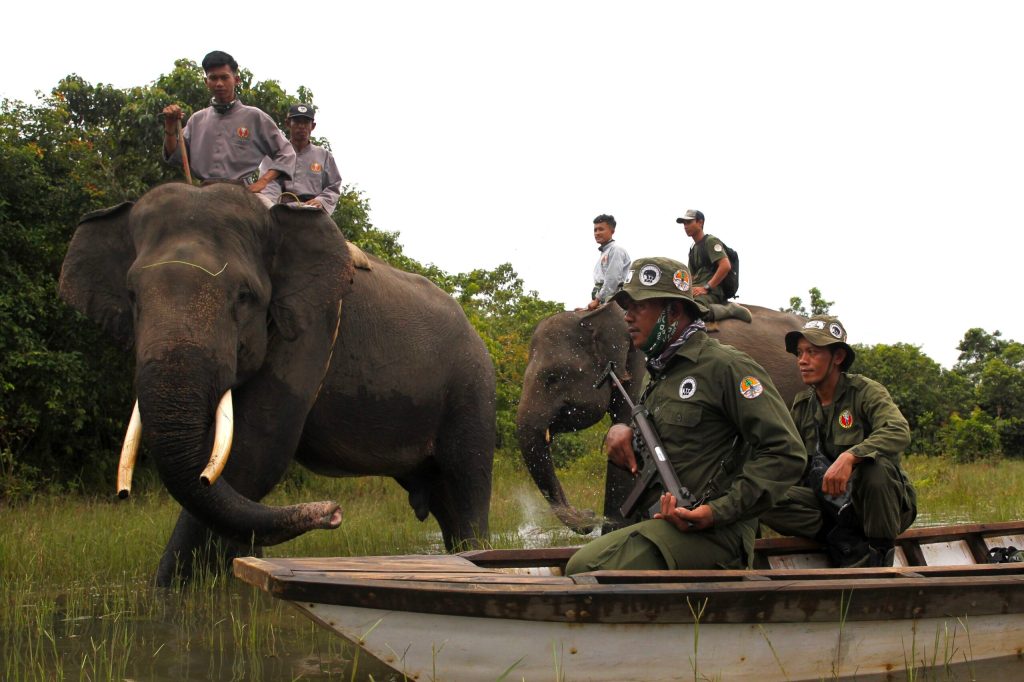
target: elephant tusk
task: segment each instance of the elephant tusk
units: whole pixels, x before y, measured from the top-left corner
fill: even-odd
[[[549,445],[550,445],[551,441],[551,438],[550,429],[546,429],[544,439],[545,437],[545,443]]]
[[[142,428],[138,400],[136,400],[124,440],[119,461],[117,480],[118,497],[124,499],[128,497],[130,493],[133,470],[136,462]]]
[[[216,411],[216,429],[214,443],[209,462],[200,476],[201,482],[207,486],[212,485],[222,473],[226,465],[231,448],[233,436],[233,412],[231,391],[227,390],[221,400]]]

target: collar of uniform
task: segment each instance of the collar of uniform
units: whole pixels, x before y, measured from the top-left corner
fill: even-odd
[[[606,243],[599,246],[599,250],[600,252],[604,252],[608,247],[609,249],[614,242],[614,239],[612,239],[607,242]]]
[[[679,358],[683,358],[692,362],[696,363],[698,359],[709,339],[707,333],[702,331],[697,331],[679,347],[675,354],[666,365],[666,370],[672,365],[677,362]]]

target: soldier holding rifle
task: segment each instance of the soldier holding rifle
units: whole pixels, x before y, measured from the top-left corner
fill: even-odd
[[[626,308],[625,318],[633,345],[647,354],[649,379],[639,402],[647,412],[681,485],[696,497],[688,506],[654,484],[636,506],[643,511],[658,502],[654,516],[600,537],[579,550],[568,563],[567,574],[603,569],[684,569],[745,568],[751,564],[758,515],[778,501],[803,472],[807,455],[786,407],[765,370],[745,354],[708,337],[702,319],[707,309],[693,300],[691,275],[686,265],[667,258],[644,258],[633,261],[616,300]],[[612,427],[604,441],[610,461],[634,473],[640,474],[632,427],[621,424]]]

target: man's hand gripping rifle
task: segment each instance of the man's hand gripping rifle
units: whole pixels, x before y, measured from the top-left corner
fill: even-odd
[[[614,371],[615,363],[609,362],[599,381],[595,384],[595,388],[602,387],[609,377],[630,409],[630,420],[635,434],[636,452],[641,458],[640,473],[632,490],[620,508],[620,513],[627,519],[632,516],[641,497],[650,488],[656,476],[664,491],[672,494],[677,499],[677,505],[691,509],[698,506],[698,501],[688,489],[680,482],[672,465],[667,459],[662,442],[649,418],[645,407],[634,404]],[[655,502],[652,513],[660,510],[660,502]]]

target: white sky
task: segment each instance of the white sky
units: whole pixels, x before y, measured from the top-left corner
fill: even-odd
[[[366,192],[376,227],[397,231],[408,255],[454,273],[511,262],[530,290],[571,307],[587,302],[596,254],[591,220],[601,212],[616,215],[618,240],[632,256],[669,255],[685,261],[689,241],[673,220],[689,207],[706,213],[706,229],[740,251],[742,301],[778,308],[817,285],[851,331],[850,342],[918,344],[932,359],[951,367],[964,332],[974,325],[1024,341],[1019,278],[1024,170],[1024,5],[1017,2],[565,2],[514,2],[367,2],[187,4],[44,2],[38,24],[8,26],[0,43],[0,96],[31,101],[70,73],[119,87],[149,84],[184,56],[198,62],[212,48],[228,51],[259,80],[276,79],[292,94],[300,84],[312,89],[319,110],[317,134],[329,137],[346,181]]]

